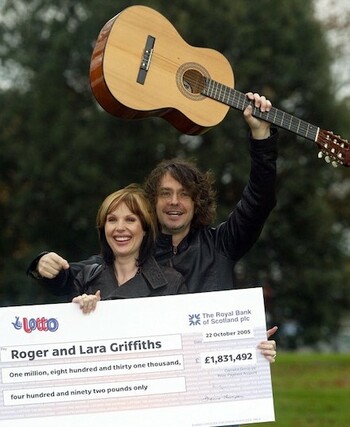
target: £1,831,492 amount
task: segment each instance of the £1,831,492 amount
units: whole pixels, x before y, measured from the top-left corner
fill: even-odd
[[[256,354],[255,349],[250,348],[248,349],[242,349],[230,351],[222,351],[210,352],[201,354],[201,362],[202,368],[224,367],[240,365],[249,365],[256,364]]]

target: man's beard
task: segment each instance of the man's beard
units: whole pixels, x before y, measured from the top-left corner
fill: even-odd
[[[172,226],[162,225],[161,227],[163,235],[164,234],[175,234],[182,231],[186,228],[184,224],[180,225],[176,225]]]

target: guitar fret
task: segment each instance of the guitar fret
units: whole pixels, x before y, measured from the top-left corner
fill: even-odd
[[[219,87],[219,95],[220,99],[224,100],[222,99],[224,99],[223,94],[223,86],[221,85],[217,86]]]
[[[272,111],[274,114],[272,119],[271,117],[271,122],[274,123],[276,118],[277,111],[278,110],[274,108],[269,111],[269,116]]]
[[[213,81],[212,86],[212,95],[214,99],[216,99],[215,94],[215,89],[216,83],[217,82]]]
[[[225,95],[224,97],[226,90],[226,89],[224,85],[220,85],[220,96],[223,101],[222,102],[225,100]]]
[[[214,86],[215,86],[215,91],[214,95],[216,99],[218,99],[218,95],[217,97],[219,83],[216,82]]]
[[[244,94],[237,92],[236,92],[238,95],[238,100],[239,104],[238,104],[241,110],[244,110],[249,103],[249,102]]]
[[[225,87],[225,95],[226,103],[228,102],[230,97],[230,93],[229,88]]]

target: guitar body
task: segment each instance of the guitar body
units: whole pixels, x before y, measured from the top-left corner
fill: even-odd
[[[184,134],[200,134],[221,122],[231,107],[201,94],[201,86],[196,84],[196,76],[208,78],[218,81],[227,86],[233,88],[234,82],[232,67],[222,54],[212,49],[193,47],[186,43],[169,21],[153,9],[143,6],[132,6],[125,9],[105,24],[100,33],[93,52],[90,67],[90,84],[95,97],[100,105],[112,115],[126,119],[136,119],[154,116],[163,117]],[[152,48],[148,49],[149,43],[153,43]]]

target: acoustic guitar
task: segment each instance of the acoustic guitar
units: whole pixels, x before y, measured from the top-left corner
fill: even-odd
[[[250,102],[244,94],[234,89],[234,77],[231,65],[222,54],[212,49],[191,46],[184,41],[171,23],[162,15],[150,7],[137,5],[128,7],[107,22],[100,32],[92,54],[90,66],[90,82],[93,94],[103,109],[115,116],[125,119],[137,119],[156,116],[165,119],[181,132],[192,135],[201,134],[221,122],[231,107],[243,111]],[[350,142],[274,107],[268,112],[262,112],[254,106],[253,115],[316,143],[320,149],[319,157],[323,157],[334,165],[350,166]]]

